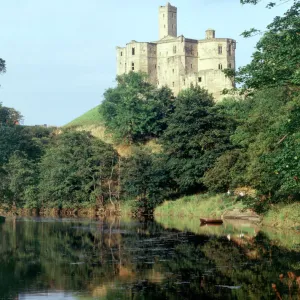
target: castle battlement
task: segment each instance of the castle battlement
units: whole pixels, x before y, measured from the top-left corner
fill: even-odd
[[[233,87],[234,83],[228,78],[226,78],[222,70],[228,68],[235,69],[235,59],[236,41],[229,38],[216,38],[215,30],[209,28],[205,34],[205,39],[198,40],[185,38],[183,35],[177,37],[177,8],[168,3],[167,6],[159,6],[159,40],[154,42],[138,42],[133,40],[124,47],[117,47],[117,76],[132,71],[141,71],[148,74],[150,82],[160,87],[166,85],[172,89],[176,96],[180,90],[188,87],[192,84],[201,86],[209,90],[217,100],[221,98],[221,91],[225,88],[229,89]]]

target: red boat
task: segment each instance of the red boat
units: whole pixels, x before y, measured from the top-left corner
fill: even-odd
[[[204,218],[200,218],[201,225],[202,224],[222,224],[223,222],[223,220],[221,219],[212,219]]]

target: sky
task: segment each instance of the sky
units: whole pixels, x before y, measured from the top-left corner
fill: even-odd
[[[101,103],[105,89],[116,86],[116,46],[124,46],[132,40],[143,42],[158,40],[158,6],[167,4],[165,0],[111,0],[107,1],[99,0],[0,0],[0,57],[6,61],[8,71],[0,77],[0,101],[4,106],[13,107],[22,113],[25,125],[40,125],[44,124],[62,126]],[[261,4],[256,6],[240,4],[240,0],[171,0],[171,4],[178,7],[178,34],[192,39],[205,39],[205,29],[212,28],[216,30],[216,37],[237,39],[236,61],[237,68],[250,62],[258,36],[250,39],[244,39],[240,35],[244,30],[252,28],[264,29],[276,15],[282,15],[292,3],[285,3],[271,10],[265,8],[267,0],[262,0]]]

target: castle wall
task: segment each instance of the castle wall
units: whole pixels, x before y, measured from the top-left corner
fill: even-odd
[[[147,44],[148,50],[147,48],[148,53],[147,58],[148,69],[147,73],[149,77],[149,81],[154,85],[157,85],[157,64],[158,66],[157,58],[157,45],[154,43],[149,43]]]
[[[125,48],[117,48],[117,74],[120,75],[124,73],[128,73],[131,71],[140,71],[148,73],[148,65],[149,61],[148,58],[153,55],[156,55],[153,53],[149,53],[148,43],[141,43],[133,41],[128,43]]]
[[[173,39],[172,41],[164,42],[157,44],[157,64],[158,68],[157,72],[158,86],[168,85],[171,89],[175,90],[179,83],[179,75],[183,68],[181,63],[182,49],[181,42],[177,39]]]
[[[225,88],[229,89],[233,87],[233,84],[230,79],[225,77],[224,73],[220,70],[203,70],[196,73],[190,74],[187,75],[182,77],[182,80],[185,80],[185,86],[182,86],[182,89],[188,88],[192,85],[196,86],[197,85],[208,90],[209,92],[213,94],[214,98],[218,100],[223,97],[221,93],[224,88]]]
[[[221,64],[223,69],[228,68],[231,63],[231,68],[235,68],[234,54],[229,55],[229,48],[231,40],[227,39],[213,39],[207,40],[199,41],[198,46],[198,56],[199,56],[198,60],[199,70],[219,69],[219,64]]]

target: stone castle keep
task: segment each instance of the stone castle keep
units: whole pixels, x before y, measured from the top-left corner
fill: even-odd
[[[186,38],[182,35],[177,37],[177,8],[167,3],[168,5],[159,7],[159,40],[155,42],[138,42],[133,40],[124,47],[117,47],[117,76],[132,71],[141,71],[147,73],[149,77],[149,81],[159,87],[166,85],[172,89],[176,96],[180,90],[188,87],[192,84],[206,88],[217,100],[221,98],[221,91],[225,88],[232,88],[234,84],[230,79],[225,77],[221,69],[230,68],[235,69],[235,57],[236,41],[228,38],[216,38],[214,29],[208,29],[206,32],[206,38],[202,40],[198,40]]]

